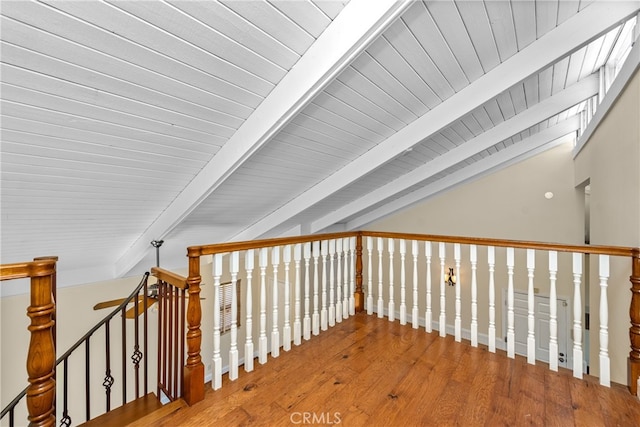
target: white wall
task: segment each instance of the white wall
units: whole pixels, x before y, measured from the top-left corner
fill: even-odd
[[[571,144],[564,144],[529,159],[434,197],[411,208],[370,225],[366,228],[372,230],[483,237],[523,240],[531,240],[567,243],[583,243],[583,198],[580,192],[574,189],[574,181]],[[549,200],[543,196],[548,191],[554,192],[554,197]]]

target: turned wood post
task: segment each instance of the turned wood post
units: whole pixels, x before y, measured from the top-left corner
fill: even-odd
[[[188,331],[186,335],[187,349],[187,355],[188,355],[184,369],[183,388],[183,396],[186,403],[190,406],[204,399],[204,366],[200,355],[201,348],[202,334],[200,329],[202,316],[200,298],[200,284],[201,280],[200,271],[200,255],[189,254],[189,276],[187,280],[189,297],[187,309],[187,321]]]
[[[355,308],[356,312],[360,312],[364,310],[364,294],[362,286],[363,284],[363,272],[362,249],[362,233],[358,232],[356,239],[356,271],[355,278],[356,282],[355,297]]]
[[[55,311],[55,305],[53,299],[53,286],[55,274],[55,260],[43,260],[32,263],[30,305],[27,309],[27,315],[32,320],[28,329],[31,334],[27,360],[27,369],[29,385],[26,394],[29,426],[55,426],[54,406],[55,392],[54,372],[56,355],[52,331],[54,326],[53,315]]]
[[[632,296],[630,306],[630,321],[631,325],[629,331],[630,342],[631,350],[629,355],[628,364],[629,380],[628,382],[630,391],[634,395],[638,396],[638,379],[640,376],[640,248],[634,248],[632,258],[632,273],[630,277]]]
[[[57,293],[57,288],[56,275],[55,270],[52,276],[52,282],[51,286],[52,290],[52,297],[54,306],[54,310],[52,314],[52,318],[54,322],[52,329],[52,335],[55,349],[56,345],[57,328],[56,315]],[[58,256],[46,256],[42,257],[36,257],[32,260],[37,261],[44,261],[49,260],[58,261]]]

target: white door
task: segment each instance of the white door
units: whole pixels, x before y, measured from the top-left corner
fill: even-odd
[[[536,342],[536,359],[549,363],[549,323],[550,315],[549,300],[549,296],[534,295],[535,336]],[[514,295],[515,343],[515,350],[517,354],[527,356],[528,317],[528,298],[526,292],[515,290]],[[557,298],[557,325],[558,357],[558,366],[568,368],[572,368],[572,362],[570,352],[567,350],[571,348],[569,342],[568,325],[569,305],[567,299]]]

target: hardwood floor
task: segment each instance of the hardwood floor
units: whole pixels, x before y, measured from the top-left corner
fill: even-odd
[[[573,379],[570,371],[550,372],[544,364],[528,365],[525,358],[508,359],[503,351],[492,355],[483,347],[473,348],[467,342],[456,343],[451,336],[444,338],[394,322],[359,313],[297,347],[262,365],[255,363],[256,369],[249,374],[240,369],[240,378],[232,383],[224,375],[222,388],[214,392],[208,383],[205,400],[191,407],[182,409],[156,424],[162,426],[284,426],[307,425],[382,426],[516,426],[529,425],[552,426],[640,426],[640,402],[623,386],[614,384],[610,389],[600,386],[595,378]]]

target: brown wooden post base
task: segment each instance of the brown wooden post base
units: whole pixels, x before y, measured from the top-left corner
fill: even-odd
[[[193,368],[185,367],[183,372],[184,384],[184,391],[183,398],[188,405],[190,406],[204,399],[204,365],[201,363]]]
[[[204,366],[201,359],[201,349],[202,333],[200,328],[202,314],[200,300],[200,285],[201,281],[200,270],[200,259],[199,255],[193,255],[189,254],[189,276],[187,280],[189,297],[187,312],[187,318],[188,330],[186,338],[187,346],[187,360],[184,368],[183,385],[183,396],[186,403],[190,406],[204,399]]]

